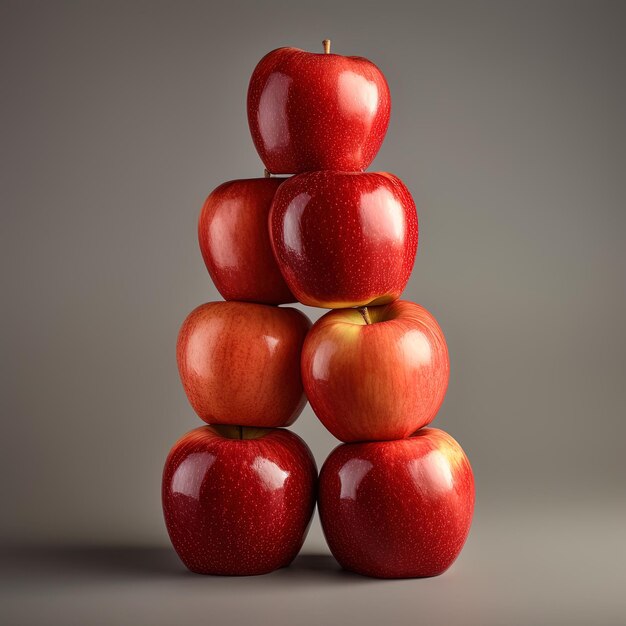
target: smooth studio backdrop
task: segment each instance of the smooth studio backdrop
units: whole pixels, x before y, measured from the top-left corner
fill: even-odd
[[[625,438],[626,269],[624,158],[624,4],[619,2],[207,2],[16,2],[0,1],[1,139],[0,143],[1,371],[0,540],[6,544],[168,545],[160,508],[160,476],[166,453],[177,438],[200,423],[187,402],[177,375],[175,348],[177,329],[192,307],[218,298],[196,245],[196,220],[205,196],[222,181],[262,175],[263,168],[249,137],[245,108],[247,84],[255,64],[269,50],[286,44],[322,52],[321,39],[332,38],[333,52],[370,57],[385,72],[392,94],[392,116],[387,138],[371,169],[399,174],[413,192],[420,220],[420,241],[414,271],[404,296],[431,309],[447,335],[452,365],[448,395],[434,425],[449,431],[466,449],[477,476],[477,509],[474,529],[458,566],[470,572],[490,550],[505,558],[506,545],[527,545],[528,566],[544,567],[534,537],[547,544],[569,526],[549,519],[593,520],[570,537],[572,549],[586,550],[624,508]],[[307,408],[293,427],[311,446],[320,465],[336,443]],[[325,545],[316,519],[305,549],[323,554]],[[484,531],[494,520],[502,521],[496,547]],[[314,320],[322,311],[305,309]]]

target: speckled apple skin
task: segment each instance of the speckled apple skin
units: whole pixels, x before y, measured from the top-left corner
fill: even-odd
[[[396,441],[343,444],[334,450],[324,464],[320,473],[318,506],[323,530],[332,553],[343,568],[364,575],[382,578],[406,578],[436,576],[448,569],[460,553],[469,532],[474,508],[474,478],[468,459],[459,444],[442,430],[427,428],[418,431],[410,438]]]
[[[306,337],[302,353],[302,378],[307,397],[318,418],[335,437],[345,442],[373,440],[391,440],[405,438],[434,419],[444,399],[449,379],[449,355],[444,335],[433,315],[423,307],[411,302],[398,300],[388,305],[367,308],[373,323],[367,325],[359,310],[347,309],[331,311],[318,320]]]
[[[248,121],[254,144],[266,168],[274,174],[291,174],[324,169],[359,171],[366,169],[377,154],[386,134],[391,110],[390,92],[384,75],[372,62],[364,58],[329,54],[310,53],[296,48],[284,47],[268,53],[255,68],[250,81],[247,100]]]
[[[272,251],[267,228],[268,215],[275,192],[284,179],[278,178],[258,178],[229,181],[219,186],[208,196],[202,208],[198,223],[198,236],[200,248],[205,264],[216,287],[225,300],[245,301],[269,304],[279,304],[295,302],[296,298],[288,288],[277,265]]]
[[[278,428],[258,439],[243,440],[224,438],[212,426],[202,426],[188,433],[174,445],[165,464],[162,483],[162,502],[166,526],[173,546],[186,567],[196,573],[222,575],[254,575],[266,573],[288,565],[295,558],[305,539],[315,505],[317,472],[314,459],[308,447],[296,434]]]
[[[398,177],[387,173],[354,173],[330,171],[319,171],[297,175],[284,182],[277,191],[270,211],[269,224],[272,247],[280,269],[290,289],[300,302],[310,306],[337,308],[388,303],[398,298],[404,289],[412,271],[418,244],[418,220],[415,204],[408,190]]]
[[[240,302],[212,302],[201,305],[191,312],[180,328],[177,344],[177,360],[180,377],[189,402],[200,418],[210,424],[231,424],[262,427],[279,427],[293,424],[306,403],[300,373],[301,348],[312,323],[303,313],[295,309]]]

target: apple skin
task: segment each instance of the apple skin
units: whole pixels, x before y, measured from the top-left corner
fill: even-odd
[[[302,354],[302,379],[307,397],[318,418],[334,436],[344,442],[403,439],[434,419],[444,399],[449,379],[449,355],[444,335],[436,320],[424,307],[411,302],[398,300],[388,305],[368,308],[369,325],[357,309],[342,309],[329,312],[315,323],[305,339]]]
[[[196,573],[223,575],[253,575],[266,573],[288,565],[296,556],[304,542],[315,506],[317,475],[315,461],[307,445],[295,434],[283,429],[242,429],[239,440],[236,426],[202,426],[186,434],[172,448],[164,467],[162,485],[162,500],[165,523],[174,548],[187,568]]]
[[[467,457],[459,445],[449,434],[437,429],[427,428],[417,431],[411,438],[395,441],[342,444],[331,453],[320,471],[318,507],[323,530],[332,553],[343,568],[364,575],[382,578],[406,578],[436,576],[447,570],[460,553],[470,529],[475,499],[473,473]]]
[[[267,227],[268,215],[275,192],[284,179],[280,178],[258,178],[229,181],[219,186],[208,196],[202,208],[198,223],[198,236],[201,252],[209,273],[219,292],[225,300],[246,301],[269,304],[294,303],[296,299],[287,286],[277,265],[272,251]]]
[[[291,174],[324,169],[351,171],[362,171],[368,167],[378,152],[386,133],[390,117],[391,103],[389,88],[382,72],[370,61],[365,58],[332,54],[318,54],[284,46],[269,53],[257,64],[250,81],[247,99],[248,120],[253,142],[266,168],[274,174]]]
[[[330,171],[320,171],[301,174],[290,178],[279,187],[273,201],[269,218],[271,243],[279,267],[291,291],[302,304],[328,308],[341,308],[391,302],[400,296],[411,274],[418,244],[418,220],[414,202],[408,189],[396,176],[386,173],[354,173]]]
[[[298,310],[241,302],[212,302],[201,305],[191,312],[180,328],[177,344],[177,360],[180,377],[190,404],[201,419],[210,424],[232,424],[261,427],[278,427],[293,424],[306,403],[300,373],[300,361],[302,345],[311,324],[309,319]]]

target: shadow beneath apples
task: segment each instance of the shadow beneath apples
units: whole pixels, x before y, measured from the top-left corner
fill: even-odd
[[[290,566],[272,574],[274,577],[283,576],[292,580],[298,579],[302,581],[330,581],[334,583],[347,582],[356,583],[371,582],[372,580],[342,569],[334,558],[329,554],[305,553],[298,556]]]
[[[101,546],[73,546],[35,547],[4,548],[0,552],[0,582],[11,586],[40,581],[50,585],[81,584],[128,581],[145,581],[168,580],[186,585],[203,586],[207,583],[213,588],[231,587],[235,586],[260,588],[265,586],[296,587],[308,585],[312,582],[319,584],[364,583],[373,580],[342,570],[331,554],[307,553],[299,555],[290,566],[262,576],[233,577],[203,576],[189,572],[180,561],[173,549],[166,547]]]
[[[25,578],[30,579],[45,578],[54,582],[78,580],[83,582],[133,578],[158,578],[181,575],[186,571],[171,548],[163,547],[91,546],[69,546],[36,546],[5,548],[0,552],[1,569],[0,580],[15,582]]]

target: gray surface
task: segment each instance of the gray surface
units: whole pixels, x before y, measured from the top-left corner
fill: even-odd
[[[429,611],[433,622],[452,614],[492,623],[555,623],[560,615],[582,623],[614,622],[622,599],[615,588],[623,543],[615,516],[624,509],[626,304],[624,76],[624,2],[263,2],[0,2],[0,202],[1,344],[0,357],[0,442],[1,542],[8,545],[101,545],[130,547],[120,571],[98,551],[65,563],[66,574],[32,575],[39,602],[29,602],[26,566],[3,610],[43,611],[49,622],[66,623],[67,608],[106,624],[108,611],[149,612],[166,623],[179,598],[189,597],[189,611],[243,611],[260,606],[289,614],[311,604],[315,616],[353,611],[373,619],[391,604],[405,621]],[[438,317],[449,343],[453,371],[448,395],[435,424],[451,433],[466,449],[476,473],[479,512],[467,550],[451,574],[436,580],[375,585],[300,568],[293,578],[284,573],[258,581],[200,581],[171,572],[158,494],[162,463],[173,441],[198,424],[179,384],[174,355],[176,332],[187,313],[199,303],[217,298],[196,245],[196,218],[205,195],[224,180],[261,175],[262,168],[249,137],[245,113],[246,83],[258,58],[280,44],[320,50],[323,37],[331,37],[335,52],[368,56],[386,72],[394,107],[388,136],[372,168],[398,173],[415,195],[420,219],[420,249],[405,296],[426,306]],[[335,443],[307,408],[295,426],[321,463]],[[323,545],[317,521],[305,550],[319,555]],[[79,579],[77,594],[70,584],[68,570]],[[254,602],[240,598],[240,589],[248,589]]]
[[[13,550],[1,555],[0,622],[8,624],[149,624],[166,626],[205,623],[217,625],[266,624],[358,624],[376,626],[380,624],[470,626],[549,624],[590,626],[626,624],[626,601],[622,588],[626,578],[625,507],[585,506],[584,512],[575,504],[545,505],[531,509],[510,506],[501,510],[480,511],[462,558],[442,577],[418,580],[378,581],[343,572],[314,535],[307,550],[288,568],[266,576],[238,578],[204,577],[187,572],[170,548],[110,546]]]

